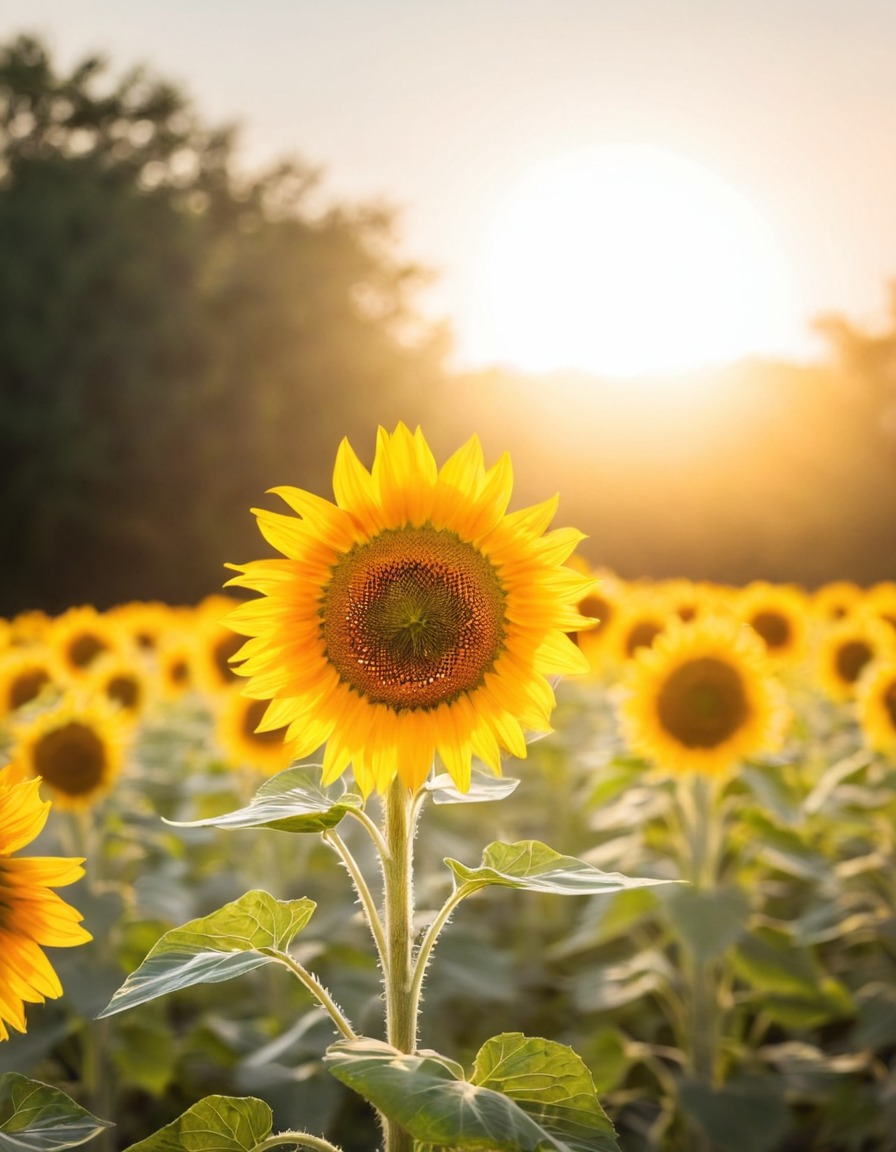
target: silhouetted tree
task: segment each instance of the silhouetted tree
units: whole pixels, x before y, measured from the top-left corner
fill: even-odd
[[[397,257],[392,215],[380,206],[323,205],[317,172],[294,161],[242,179],[236,171],[234,130],[206,128],[182,91],[140,69],[113,80],[103,59],[92,57],[60,76],[40,41],[22,36],[0,49],[0,535],[0,613],[37,605],[53,610],[87,599],[101,605],[135,596],[190,600],[220,585],[224,560],[246,558],[260,546],[247,508],[275,483],[326,488],[336,444],[343,433],[371,441],[376,423],[425,418],[440,380],[445,333],[421,320],[410,303],[424,273]]]

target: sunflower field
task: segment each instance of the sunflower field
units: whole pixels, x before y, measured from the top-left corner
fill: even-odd
[[[896,1148],[896,952],[894,948],[896,688],[896,584],[830,583],[813,592],[760,581],[740,588],[684,581],[628,582],[575,558],[578,532],[548,529],[556,500],[506,515],[512,481],[506,458],[486,470],[475,436],[438,470],[421,432],[381,433],[370,473],[344,442],[334,474],[335,505],[297,489],[278,490],[296,516],[257,512],[260,529],[283,557],[239,566],[231,584],[260,594],[244,600],[217,594],[190,608],[151,603],[16,614],[0,629],[0,936],[0,1148],[221,1149],[300,1147],[347,1152],[452,1149],[775,1152],[821,1149],[878,1152]]]

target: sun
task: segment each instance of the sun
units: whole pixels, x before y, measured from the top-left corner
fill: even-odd
[[[685,371],[726,362],[748,353],[767,351],[786,341],[785,328],[790,314],[787,272],[770,228],[748,198],[708,168],[673,152],[641,145],[618,145],[564,153],[530,171],[497,208],[476,278],[474,321],[470,344],[477,359],[537,372],[577,369],[613,376]]]

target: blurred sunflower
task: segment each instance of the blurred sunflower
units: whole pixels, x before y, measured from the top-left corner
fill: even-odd
[[[157,651],[155,667],[158,687],[162,696],[169,699],[178,697],[194,688],[196,679],[195,668],[197,660],[197,640],[192,633],[180,632],[175,634],[169,634],[163,638]]]
[[[421,786],[437,753],[460,790],[468,788],[473,755],[499,774],[502,748],[521,758],[526,755],[525,730],[547,731],[555,697],[546,676],[587,671],[587,661],[566,634],[589,623],[575,607],[594,582],[564,565],[583,536],[573,529],[546,530],[556,510],[556,499],[507,515],[513,479],[507,454],[486,471],[479,439],[474,436],[439,469],[422,434],[399,424],[392,435],[380,428],[372,471],[366,471],[345,439],[339,447],[334,475],[335,504],[293,487],[276,489],[300,518],[256,510],[261,533],[286,557],[237,566],[234,583],[264,594],[231,612],[231,627],[249,638],[239,653],[249,696],[271,700],[263,727],[287,726],[294,757],[303,757],[325,743],[324,782],[334,781],[351,763],[361,791],[386,790],[396,775],[411,789]]]
[[[207,597],[197,608],[194,617],[195,645],[192,672],[198,687],[211,696],[230,687],[237,682],[237,673],[231,662],[242,646],[242,641],[224,621],[237,604],[234,599],[222,596]]]
[[[25,780],[20,769],[10,765],[0,769],[0,1041],[9,1038],[8,1025],[22,1033],[26,1030],[24,1006],[28,1003],[40,1003],[63,994],[60,981],[42,948],[76,946],[93,938],[80,924],[82,916],[50,889],[73,883],[83,875],[82,860],[73,858],[14,857],[14,853],[35,839],[45,824],[51,803],[39,798],[39,779]]]
[[[807,597],[798,588],[788,585],[757,581],[748,585],[736,598],[735,610],[741,619],[750,626],[763,642],[767,654],[777,666],[794,663],[805,654],[808,613]]]
[[[35,700],[58,680],[53,661],[50,655],[39,647],[9,649],[0,658],[0,720]]]
[[[216,721],[216,737],[229,763],[235,766],[246,766],[272,774],[288,767],[292,758],[289,747],[285,742],[285,729],[259,730],[267,710],[267,702],[246,697],[238,686],[234,686],[225,693]]]
[[[641,649],[627,667],[621,687],[620,723],[630,748],[671,772],[722,773],[739,760],[774,748],[780,741],[787,716],[782,689],[774,678],[757,637],[744,626],[726,617],[706,618],[689,623],[672,625],[648,648]]]
[[[595,573],[596,586],[577,605],[582,615],[591,618],[593,622],[590,626],[575,633],[571,637],[581,650],[588,661],[592,673],[599,673],[605,668],[608,645],[608,638],[619,615],[622,590],[621,582],[612,575]]]
[[[819,643],[817,662],[818,679],[824,691],[835,701],[845,701],[853,698],[861,675],[873,662],[893,657],[896,653],[896,636],[890,626],[871,613],[859,612],[842,618],[828,628]]]
[[[156,650],[167,631],[172,628],[176,615],[176,610],[163,603],[154,601],[150,602],[133,601],[116,606],[107,613],[107,617],[118,626],[131,645],[141,652],[150,653]]]
[[[678,619],[660,592],[653,590],[647,591],[633,587],[620,605],[614,623],[608,631],[607,640],[610,654],[617,665],[624,665],[642,648],[650,648],[670,623]]]
[[[149,676],[135,657],[122,654],[109,653],[101,656],[91,665],[85,686],[89,690],[96,691],[118,708],[127,720],[136,722],[146,708],[151,695]]]
[[[856,696],[858,721],[865,741],[873,749],[889,756],[896,754],[896,658],[872,665],[860,679]]]
[[[88,701],[74,694],[69,694],[52,707],[40,713],[31,722],[15,727],[12,757],[28,776],[41,776],[59,808],[76,809],[88,807],[109,789],[120,771],[124,752],[126,727],[116,709],[106,701],[95,698]]]
[[[851,581],[839,580],[826,583],[813,592],[810,599],[812,613],[823,622],[829,623],[845,617],[858,608],[862,601],[864,593],[860,586]]]
[[[95,659],[102,654],[115,651],[120,644],[121,633],[109,619],[90,606],[83,606],[70,609],[54,619],[50,628],[47,641],[58,660],[63,677],[83,675]]]
[[[896,632],[896,582],[887,581],[878,583],[869,588],[866,594],[864,603],[868,610],[888,624]]]

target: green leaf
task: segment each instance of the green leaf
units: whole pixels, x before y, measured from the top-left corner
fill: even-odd
[[[787,1130],[789,1115],[783,1094],[783,1087],[772,1078],[744,1077],[716,1089],[694,1081],[683,1081],[679,1090],[682,1103],[686,1111],[698,1124],[718,1152],[769,1152],[780,1147],[780,1140]]]
[[[281,961],[292,939],[308,922],[316,906],[309,898],[281,902],[264,891],[252,891],[212,913],[165,933],[154,946],[140,966],[127,979],[98,1017],[105,1017],[179,989],[202,983],[214,983],[228,980],[270,962]]]
[[[744,934],[750,912],[750,905],[746,895],[740,888],[723,888],[712,890],[700,890],[687,886],[676,886],[664,893],[663,905],[676,935],[698,963],[705,963],[720,955]]]
[[[425,787],[431,793],[435,804],[440,805],[494,801],[502,799],[513,793],[519,785],[519,779],[489,775],[473,772],[468,792],[461,792],[449,774],[441,774],[426,783]]]
[[[855,1005],[846,985],[826,973],[811,950],[796,946],[788,934],[767,929],[744,938],[735,945],[730,954],[733,968],[754,990],[761,1002],[763,1011],[776,1021],[788,1027],[810,1027],[852,1014]]]
[[[126,1152],[249,1152],[269,1136],[272,1126],[272,1111],[264,1101],[250,1097],[230,1097],[213,1095],[204,1098],[171,1123],[149,1137],[130,1146]]]
[[[111,1124],[92,1115],[59,1089],[27,1078],[17,1073],[10,1072],[0,1076],[0,1149],[5,1152],[43,1152],[77,1146],[92,1138]]]
[[[525,1037],[522,1033],[506,1033],[487,1040],[476,1057],[472,1083],[500,1092],[520,1105],[527,1115],[547,1131],[560,1138],[572,1149],[599,1149],[603,1152],[618,1150],[613,1129],[598,1100],[591,1075],[581,1058],[569,1047],[549,1040]]]
[[[417,1142],[454,1149],[488,1149],[492,1152],[619,1152],[609,1122],[600,1108],[587,1070],[568,1048],[511,1034],[488,1041],[479,1054],[474,1081],[464,1080],[456,1063],[429,1051],[409,1056],[379,1041],[364,1038],[332,1044],[325,1058],[333,1075],[407,1130]]]
[[[485,848],[479,868],[470,868],[451,858],[444,861],[459,881],[477,886],[500,885],[524,890],[574,895],[602,894],[628,888],[667,883],[662,879],[628,877],[618,873],[606,873],[579,859],[561,855],[539,841],[526,840],[513,843],[493,842]]]
[[[348,791],[338,791],[339,785],[323,790],[318,783],[318,777],[309,771],[308,765],[287,769],[266,781],[247,806],[218,816],[192,821],[164,821],[178,827],[218,827],[232,829],[266,827],[294,833],[323,832],[338,825],[349,809],[364,807],[361,796]]]

